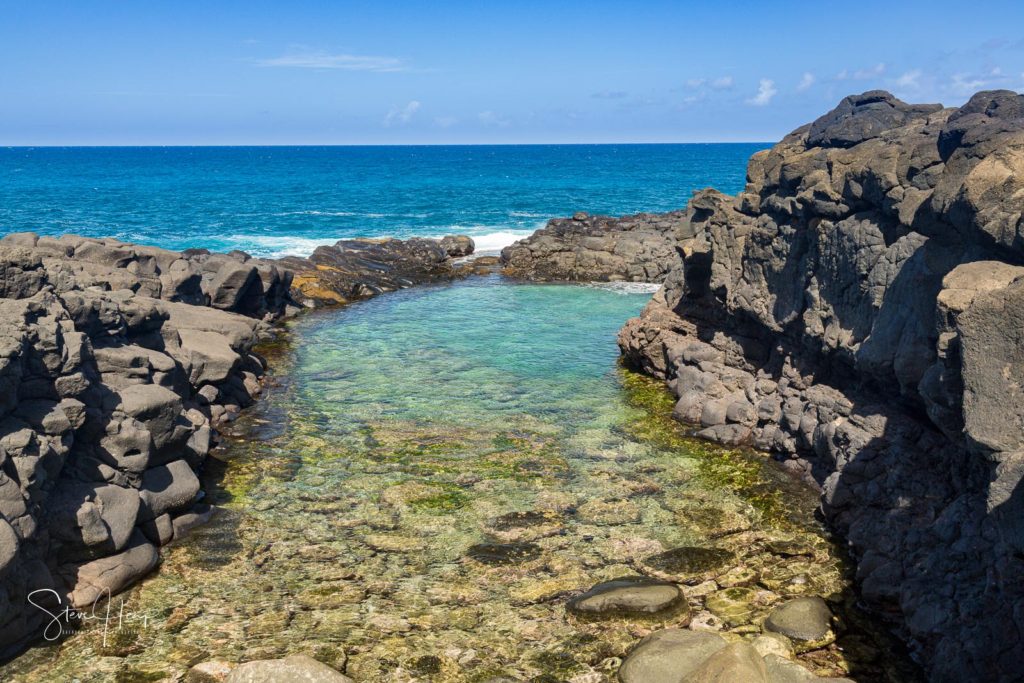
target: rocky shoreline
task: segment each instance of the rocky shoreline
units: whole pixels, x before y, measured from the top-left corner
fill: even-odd
[[[664,282],[640,317],[625,324],[618,341],[627,364],[665,381],[676,397],[675,416],[710,441],[768,451],[822,491],[822,511],[856,557],[861,598],[899,628],[934,681],[1015,680],[1024,627],[1024,485],[1024,395],[1024,343],[1024,96],[1006,91],[980,93],[959,109],[907,104],[881,91],[846,98],[836,109],[751,158],[746,190],[734,198],[708,189],[696,194],[685,211],[613,218],[581,214],[558,220],[501,253],[506,275],[535,280]],[[55,239],[22,233],[0,238],[0,645],[7,656],[41,633],[50,613],[87,606],[128,586],[158,565],[161,548],[210,516],[196,476],[222,428],[258,397],[266,362],[252,349],[272,335],[274,322],[305,309],[339,304],[422,283],[450,281],[494,266],[465,260],[474,248],[469,238],[342,241],[305,259],[257,260],[243,253],[180,252],[70,236]],[[790,670],[766,633],[759,646],[671,629],[654,632],[637,646],[618,673],[622,680],[646,680],[645,653],[690,654],[694,676],[744,672],[758,680],[805,680],[810,672]],[[579,619],[598,609],[678,609],[679,595],[670,583],[639,579],[595,586],[567,606]],[[809,622],[830,631],[828,606],[800,598],[773,608],[764,629],[812,644],[824,633],[797,634]],[[265,671],[317,669],[314,661],[265,663]],[[715,594],[733,589],[713,578]]]
[[[1023,458],[1024,350],[1019,331],[1024,321],[1024,96],[1008,91],[980,92],[960,109],[907,104],[884,92],[875,91],[844,99],[837,108],[750,159],[747,188],[735,198],[710,190],[695,193],[682,220],[673,214],[676,257],[664,284],[639,318],[629,321],[618,338],[626,363],[664,380],[677,397],[675,416],[709,440],[768,451],[822,489],[822,508],[830,524],[843,534],[857,562],[862,599],[897,624],[934,681],[1017,681],[1024,620]],[[564,254],[588,248],[586,230],[547,229],[545,236],[505,250],[505,263],[516,272],[586,279],[586,271],[558,269]],[[596,266],[592,279],[604,279],[610,271]],[[590,228],[603,240],[607,227]]]
[[[201,249],[181,252],[67,235],[56,239],[21,232],[0,238],[0,581],[0,653],[9,657],[52,625],[50,614],[89,607],[132,584],[159,564],[159,549],[210,517],[197,474],[223,427],[259,396],[266,363],[252,348],[273,335],[273,322],[308,308],[337,304],[421,283],[455,279],[475,271],[474,264],[454,261],[473,253],[472,239],[346,240],[317,250],[309,259],[262,260],[240,252],[213,254]]]

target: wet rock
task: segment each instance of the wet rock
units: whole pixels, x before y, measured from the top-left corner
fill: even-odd
[[[776,655],[790,660],[794,656],[795,652],[792,642],[785,636],[779,633],[767,632],[754,639],[751,644],[763,657],[770,655]]]
[[[805,650],[823,646],[835,638],[831,628],[832,614],[824,600],[818,597],[803,597],[788,601],[772,610],[764,624],[766,630],[782,634],[797,642],[798,649]]]
[[[695,670],[686,677],[687,683],[736,683],[741,681],[745,683],[769,683],[768,672],[764,662],[756,650],[749,644],[740,642],[730,644],[712,654]]]
[[[263,660],[248,662],[240,665],[231,672],[226,679],[227,683],[353,683],[350,678],[305,655],[294,655],[278,660]]]
[[[185,683],[223,683],[227,678],[234,667],[234,665],[229,662],[217,660],[202,662],[191,667],[185,677]]]
[[[714,653],[726,647],[727,641],[719,635],[713,633],[689,631],[680,629],[664,629],[653,633],[643,639],[629,653],[619,670],[618,675],[621,683],[682,683]]]
[[[641,576],[631,576],[597,584],[583,594],[574,598],[567,603],[566,608],[570,614],[586,617],[652,616],[668,612],[685,611],[683,618],[687,623],[689,609],[679,588],[668,582]]]
[[[458,258],[468,256],[474,252],[475,244],[471,237],[463,235],[453,235],[444,237],[440,239],[440,245],[445,251],[449,257]]]
[[[836,683],[853,683],[853,679],[845,678],[829,678],[819,677],[799,664],[776,654],[764,654],[764,662],[767,670],[769,681],[773,683],[801,683],[817,681],[832,681]]]
[[[691,546],[684,546],[671,549],[644,559],[642,564],[657,573],[689,583],[695,583],[709,578],[736,558],[733,552],[722,548]]]
[[[470,547],[467,552],[468,557],[484,564],[493,565],[502,565],[519,564],[531,561],[539,557],[541,553],[541,547],[533,543],[523,542],[515,542],[511,543],[486,543],[476,544]]]
[[[74,586],[69,595],[69,601],[75,607],[87,607],[93,605],[100,598],[116,594],[148,573],[157,565],[158,553],[156,547],[147,541],[140,531],[135,531],[125,549],[120,553],[89,562],[79,566],[75,570]]]

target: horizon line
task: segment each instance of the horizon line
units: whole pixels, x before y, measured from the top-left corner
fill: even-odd
[[[136,144],[0,144],[0,149],[10,149],[123,148],[243,148],[248,147],[271,148],[289,148],[302,147],[306,148],[355,147],[369,148],[382,147],[511,147],[546,146],[611,146],[632,145],[645,146],[678,145],[775,144],[779,140],[723,140],[719,141],[704,140],[698,141],[622,142],[474,142],[440,143],[249,143],[227,144],[197,144],[193,143],[167,144],[154,143]]]

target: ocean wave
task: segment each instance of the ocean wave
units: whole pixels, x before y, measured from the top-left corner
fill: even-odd
[[[474,240],[475,248],[474,255],[496,255],[505,247],[510,245],[533,234],[534,230],[530,229],[513,229],[493,231],[493,227],[485,226],[479,226],[471,227],[456,225],[448,227],[443,233],[429,235],[436,239],[448,235],[467,235]],[[493,232],[484,232],[491,229]]]
[[[341,238],[311,238],[295,236],[237,235],[233,235],[225,238],[225,242],[229,243],[232,247],[262,258],[282,258],[288,256],[296,256],[305,257],[311,255],[317,247],[334,244]]]
[[[361,215],[355,212],[345,211],[302,210],[297,211],[291,211],[274,213],[273,216],[290,216],[297,215],[320,216],[352,217]]]
[[[602,282],[588,283],[584,286],[610,291],[615,293],[632,295],[637,294],[653,294],[662,286],[658,283],[636,282],[626,282],[618,281],[616,282]]]

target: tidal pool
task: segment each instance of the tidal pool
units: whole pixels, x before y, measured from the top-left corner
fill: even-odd
[[[672,618],[578,619],[565,613],[566,600],[602,581],[640,573],[665,576],[683,583],[696,628],[714,629],[734,638],[752,638],[773,606],[794,595],[821,595],[841,614],[837,641],[799,655],[801,664],[822,675],[852,674],[860,680],[904,680],[912,674],[880,627],[854,608],[843,562],[813,516],[817,497],[758,455],[719,448],[692,439],[669,417],[672,401],[661,384],[619,368],[615,334],[626,318],[638,313],[650,295],[611,288],[513,283],[495,276],[389,294],[334,311],[308,315],[292,323],[288,341],[268,349],[274,370],[265,399],[245,414],[205,468],[207,498],[219,508],[211,523],[166,550],[160,571],[112,602],[111,618],[90,620],[61,643],[37,647],[0,669],[5,681],[184,681],[190,666],[209,660],[237,662],[306,652],[360,681],[486,681],[492,678],[589,683],[612,680],[627,650],[649,631],[676,623]]]

